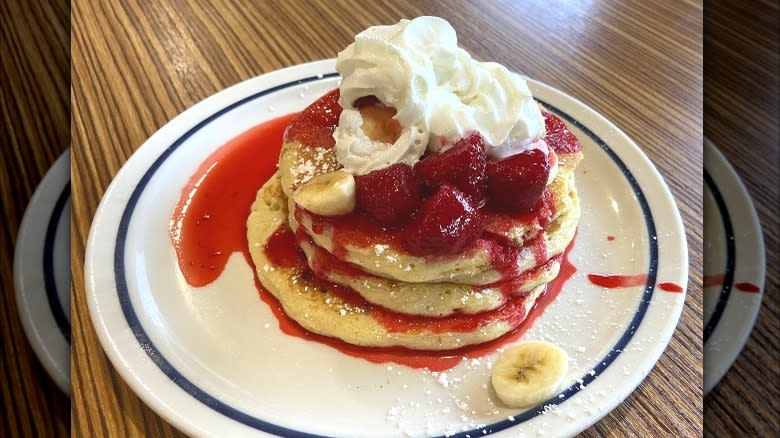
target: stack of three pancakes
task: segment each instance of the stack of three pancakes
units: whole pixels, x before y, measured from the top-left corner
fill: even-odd
[[[558,154],[558,172],[533,210],[524,215],[512,215],[481,209],[486,230],[471,246],[455,254],[421,257],[410,254],[400,243],[399,232],[383,228],[355,212],[345,216],[322,217],[305,210],[292,201],[292,193],[314,175],[339,170],[333,148],[304,144],[298,139],[285,138],[278,171],[259,191],[247,223],[249,247],[261,284],[278,299],[287,315],[309,331],[357,345],[372,347],[403,347],[418,350],[449,350],[491,341],[514,330],[522,323],[547,284],[558,275],[563,252],[574,237],[580,214],[579,202],[574,181],[574,170],[582,157],[581,152]],[[275,249],[280,244],[295,246],[297,257],[280,260]]]

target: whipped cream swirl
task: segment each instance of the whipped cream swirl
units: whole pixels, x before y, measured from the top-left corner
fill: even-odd
[[[334,133],[337,159],[351,173],[362,174],[399,162],[414,165],[427,149],[439,150],[441,136],[451,143],[473,130],[479,131],[485,139],[490,157],[503,158],[538,146],[538,141],[544,134],[544,119],[524,79],[497,63],[476,61],[458,45],[455,31],[448,22],[440,18],[427,16],[400,22],[391,26],[374,26],[356,35],[354,42],[338,55],[336,70],[341,74],[340,103],[343,109],[339,124]],[[371,140],[361,129],[362,117],[352,104],[360,97],[375,95],[382,103],[396,109],[395,119],[402,127],[401,135],[394,144]]]

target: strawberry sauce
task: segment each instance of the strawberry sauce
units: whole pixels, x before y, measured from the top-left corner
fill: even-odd
[[[724,279],[724,274],[714,274],[710,275],[704,275],[703,280],[703,286],[706,287],[717,286],[719,287],[723,285]],[[746,282],[739,282],[733,285],[736,289],[742,292],[753,293],[757,293],[761,292],[761,288],[756,285],[752,283]]]
[[[219,277],[232,253],[241,251],[250,261],[246,241],[246,222],[251,206],[259,189],[275,172],[284,132],[288,124],[296,115],[292,114],[274,119],[254,127],[234,138],[221,147],[202,163],[183,190],[172,217],[169,230],[180,268],[188,284],[197,287],[208,285]]]
[[[756,285],[751,283],[745,282],[742,282],[735,284],[735,288],[740,291],[744,292],[753,293],[757,293],[761,292],[761,289]]]
[[[587,276],[591,283],[597,286],[613,289],[620,288],[624,288],[640,286],[645,286],[648,278],[648,274],[625,275],[615,274],[588,274]],[[681,293],[684,291],[683,287],[673,282],[662,282],[656,285],[661,290],[666,292]]]
[[[671,292],[675,292],[679,293],[683,292],[683,287],[675,283],[669,282],[663,282],[658,284],[658,288],[664,291]]]
[[[595,285],[607,288],[624,288],[638,286],[642,286],[646,284],[648,276],[647,274],[626,275],[614,274],[588,274],[587,276],[590,281]]]

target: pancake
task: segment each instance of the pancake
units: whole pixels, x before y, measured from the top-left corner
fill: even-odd
[[[510,332],[522,322],[538,297],[545,289],[543,285],[523,294],[516,295],[494,310],[480,313],[478,317],[457,314],[442,318],[405,317],[401,314],[380,308],[369,303],[354,305],[361,300],[356,292],[348,291],[354,299],[346,298],[342,288],[327,286],[308,273],[305,264],[287,266],[273,263],[267,245],[273,235],[288,225],[287,200],[282,188],[281,177],[278,173],[259,190],[247,222],[247,235],[251,257],[255,265],[258,278],[268,292],[276,297],[287,315],[311,332],[340,339],[350,344],[374,347],[402,347],[421,350],[449,350],[490,341]]]

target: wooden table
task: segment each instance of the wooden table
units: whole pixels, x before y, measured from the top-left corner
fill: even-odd
[[[68,436],[70,421],[70,400],[48,376],[29,344],[23,330],[14,293],[13,257],[18,229],[26,207],[35,189],[52,164],[70,144],[70,94],[69,90],[70,64],[69,52],[70,10],[68,1],[23,3],[14,1],[0,3],[0,33],[2,74],[1,79],[3,117],[0,126],[2,157],[0,161],[0,186],[2,190],[2,219],[0,225],[0,331],[3,353],[0,357],[0,389],[3,414],[0,418],[0,437],[56,437]]]
[[[354,34],[371,25],[395,23],[401,18],[437,14],[454,24],[462,45],[479,59],[496,61],[581,99],[620,127],[642,147],[668,181],[684,218],[690,250],[690,282],[683,315],[669,347],[649,376],[625,402],[583,435],[588,436],[701,435],[702,400],[701,177],[702,149],[702,6],[696,2],[672,2],[652,6],[643,1],[561,2],[417,2],[402,0],[387,2],[247,2],[242,6],[227,2],[101,2],[78,0],[73,3],[73,203],[73,406],[72,429],[75,436],[175,436],[180,434],[148,408],[127,387],[104,355],[89,319],[82,272],[84,248],[93,215],[108,184],[126,159],[154,132],[186,108],[234,83],[283,67],[333,56],[351,42]]]
[[[780,394],[778,390],[780,333],[778,292],[780,288],[780,223],[778,216],[780,194],[778,172],[780,161],[780,138],[778,98],[780,94],[778,24],[780,8],[776,2],[747,4],[737,1],[709,3],[705,15],[705,71],[706,75],[704,105],[705,116],[704,133],[723,153],[741,177],[752,199],[762,225],[767,267],[763,299],[756,324],[742,352],[726,375],[705,399],[705,432],[712,436],[774,436],[779,430]]]

